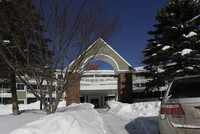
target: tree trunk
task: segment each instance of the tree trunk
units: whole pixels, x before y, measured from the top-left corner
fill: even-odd
[[[11,86],[12,100],[12,107],[13,115],[19,115],[19,110],[17,97],[16,86],[16,77],[14,72],[12,72],[11,75]]]
[[[42,102],[40,100],[40,110],[42,110]],[[40,94],[41,98],[42,98],[43,98],[41,88],[40,90]],[[44,99],[42,99],[42,100],[43,100]]]
[[[159,101],[161,97],[160,94],[160,88],[161,87],[157,86],[157,90],[158,92],[157,93],[158,99]]]

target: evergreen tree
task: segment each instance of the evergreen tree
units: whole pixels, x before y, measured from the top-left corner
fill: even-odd
[[[162,86],[166,81],[170,81],[177,77],[181,77],[183,76],[200,74],[200,41],[199,43],[200,37],[200,26],[199,28],[200,22],[200,2],[193,0],[171,0],[171,2],[169,3],[157,13],[155,18],[159,22],[153,26],[157,29],[154,31],[150,31],[149,34],[153,35],[153,39],[148,40],[148,43],[146,48],[143,52],[146,58],[143,63],[147,64],[146,70],[149,70],[149,74],[146,76],[151,80],[147,84],[147,89],[152,89],[157,86],[158,87]]]
[[[0,47],[1,51],[1,55],[7,64],[6,60],[10,60],[8,61],[14,64],[12,66],[4,64],[2,65],[9,67],[7,68],[4,67],[8,73],[8,76],[10,73],[11,83],[12,100],[13,108],[13,115],[19,115],[17,100],[16,87],[16,74],[21,76],[22,69],[31,68],[38,65],[41,57],[36,55],[41,55],[41,51],[38,49],[45,49],[42,51],[45,51],[47,39],[44,38],[44,27],[40,24],[43,19],[42,17],[38,15],[35,11],[35,6],[31,0],[4,0],[0,2],[0,40],[1,44]],[[38,44],[43,44],[43,46],[38,46]],[[20,68],[19,73],[16,68]],[[44,55],[42,57],[45,57],[45,53]]]

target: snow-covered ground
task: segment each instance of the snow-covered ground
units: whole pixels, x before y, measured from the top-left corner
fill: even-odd
[[[80,104],[73,104],[67,107],[65,107],[65,102],[61,102],[60,106],[55,114],[48,115],[43,111],[36,110],[35,108],[39,108],[39,102],[28,105],[22,105],[18,106],[23,109],[21,113],[19,116],[5,115],[0,116],[0,129],[2,134],[9,134],[7,133],[14,134],[65,134],[63,133],[70,134],[101,134],[105,133],[103,125],[103,122],[101,118],[96,110],[94,110],[93,105],[88,103]],[[5,106],[8,111],[11,111],[11,105],[8,106],[4,105],[0,105],[0,109],[5,113]],[[23,108],[27,106],[29,110],[26,110]],[[31,106],[34,110],[30,110]]]
[[[148,102],[143,102],[130,104],[126,104],[114,101],[113,101],[109,103],[110,108],[110,112],[117,114],[120,117],[127,120],[128,122],[125,126],[126,131],[130,134],[157,134],[158,132],[158,114],[160,106],[160,101]]]
[[[65,103],[64,101],[59,104],[59,108],[55,114],[48,115],[43,111],[39,111],[39,102],[34,103],[26,105],[19,105],[21,113],[19,116],[12,116],[11,113],[12,109],[11,105],[0,105],[0,129],[2,134],[64,134],[62,133],[71,134],[113,134],[111,133],[117,134],[117,132],[120,134],[150,134],[156,134],[158,129],[157,124],[157,118],[160,102],[151,102],[128,104],[121,104],[123,103],[113,101],[109,103],[110,109],[105,111],[106,110],[101,110],[101,112],[97,112],[92,104],[87,103],[77,104],[73,104],[65,108]]]

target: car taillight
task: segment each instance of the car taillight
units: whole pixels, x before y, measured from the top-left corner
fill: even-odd
[[[175,115],[184,115],[185,114],[181,106],[182,105],[175,103],[177,104],[171,103],[173,104],[161,104],[160,114],[164,114]]]

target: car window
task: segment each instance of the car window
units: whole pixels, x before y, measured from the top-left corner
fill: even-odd
[[[191,79],[184,79],[175,81],[172,85],[170,91],[169,95],[171,95],[171,98],[181,98],[196,97],[200,97],[200,78],[194,78],[196,79],[192,78],[194,79],[189,78]]]

